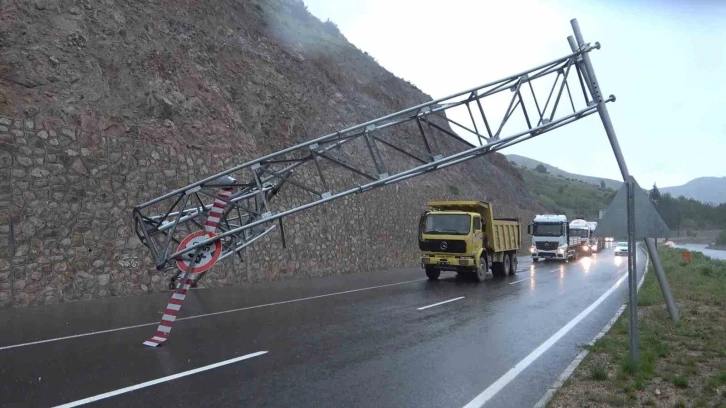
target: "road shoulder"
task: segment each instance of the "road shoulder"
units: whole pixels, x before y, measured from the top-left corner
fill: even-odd
[[[534,408],[542,408],[546,407],[556,393],[572,375],[588,354],[590,349],[584,348],[567,367],[561,374],[553,385],[534,406]],[[593,339],[587,346],[592,346],[608,332],[626,309],[625,303],[617,311],[614,316]],[[648,271],[650,258],[644,250],[647,258],[645,269],[638,284],[638,290],[640,290]]]
[[[628,342],[627,317],[620,317],[608,332],[590,346],[587,355],[545,406],[551,407],[636,405],[641,406],[722,406],[726,401],[726,310],[722,307],[726,301],[726,262],[714,260],[702,255],[693,254],[690,262],[681,259],[681,250],[659,248],[659,254],[681,312],[681,322],[677,324],[670,321],[657,281],[652,273],[645,279],[644,287],[638,294],[641,359],[635,364],[628,359]]]

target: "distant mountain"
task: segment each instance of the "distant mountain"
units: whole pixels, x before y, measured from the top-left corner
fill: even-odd
[[[510,162],[523,167],[531,169],[535,169],[538,165],[542,165],[547,169],[548,173],[553,175],[571,179],[578,180],[598,186],[600,186],[601,181],[605,181],[605,186],[612,189],[617,190],[621,187],[622,183],[623,182],[611,179],[587,176],[567,172],[555,167],[537,160],[514,154],[506,155]]]
[[[670,193],[673,197],[683,196],[687,198],[691,198],[706,203],[712,203],[717,204],[726,203],[726,177],[701,177],[692,180],[685,184],[680,186],[666,187],[659,187],[660,193]]]

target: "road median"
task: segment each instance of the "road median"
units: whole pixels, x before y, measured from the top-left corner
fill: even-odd
[[[641,361],[636,365],[628,360],[628,313],[623,313],[609,331],[591,346],[588,354],[570,377],[548,403],[547,407],[673,406],[698,407],[726,406],[726,262],[713,260],[700,253],[693,253],[690,262],[682,261],[681,250],[660,247],[658,251],[682,315],[682,321],[677,325],[670,320],[654,273],[649,272],[638,295]]]

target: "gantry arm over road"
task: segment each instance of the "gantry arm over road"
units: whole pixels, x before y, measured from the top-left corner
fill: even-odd
[[[158,269],[173,268],[176,261],[218,241],[222,243],[221,259],[243,249],[255,239],[271,231],[275,220],[348,195],[360,193],[470,160],[538,136],[597,112],[599,106],[594,103],[578,60],[600,45],[586,45],[570,54],[515,75],[335,132],[249,161],[139,205],[133,211],[137,235],[149,249]],[[184,237],[202,228],[220,188],[225,186],[236,190],[228,199],[220,199],[227,206],[219,218],[216,235],[179,250],[178,246]],[[508,109],[498,117],[488,113],[485,106],[489,98],[510,94]],[[286,205],[275,199],[284,184],[286,195],[290,189],[306,192],[307,202]],[[333,172],[349,173],[345,182],[331,182]],[[548,82],[545,92],[536,92],[537,86],[541,82]]]

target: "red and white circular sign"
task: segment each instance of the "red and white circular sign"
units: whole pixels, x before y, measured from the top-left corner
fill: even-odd
[[[191,273],[199,273],[207,271],[215,265],[221,254],[222,250],[221,240],[216,242],[203,246],[199,252],[192,268]],[[177,251],[182,251],[208,239],[216,237],[214,233],[200,230],[192,233],[185,237],[177,248]],[[193,260],[196,250],[192,250],[184,254],[181,258],[176,261],[178,267],[182,272],[186,272]]]

